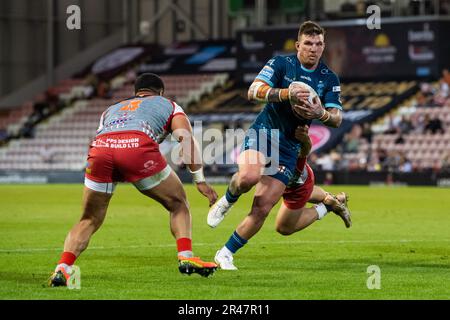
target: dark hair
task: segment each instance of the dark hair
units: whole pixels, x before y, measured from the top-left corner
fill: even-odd
[[[321,34],[325,36],[325,30],[318,24],[312,21],[305,21],[305,22],[301,24],[300,29],[299,27],[298,39],[300,39],[301,35],[305,34],[306,35],[321,35]]]
[[[159,94],[161,90],[164,90],[164,83],[161,78],[157,75],[152,73],[144,73],[140,75],[136,78],[135,85],[135,93],[139,93],[137,92],[144,90],[148,90],[153,91]]]

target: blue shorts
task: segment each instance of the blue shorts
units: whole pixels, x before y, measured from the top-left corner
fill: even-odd
[[[240,151],[242,152],[246,150],[255,150],[261,152],[266,158],[267,163],[264,174],[272,177],[280,181],[286,185],[292,177],[295,171],[298,154],[300,148],[300,144],[293,143],[292,140],[287,140],[282,132],[278,130],[269,129],[261,124],[253,124],[246,133],[244,141]]]

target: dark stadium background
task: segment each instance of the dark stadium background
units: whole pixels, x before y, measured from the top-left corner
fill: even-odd
[[[202,121],[203,129],[214,128],[223,131],[235,128],[247,128],[262,107],[246,101],[246,91],[254,76],[272,55],[293,53],[299,23],[307,19],[318,20],[327,30],[325,61],[341,78],[346,119],[340,129],[330,130],[315,123],[311,129],[316,148],[310,158],[320,183],[339,184],[373,184],[448,185],[450,168],[450,112],[449,87],[450,41],[449,1],[380,1],[232,0],[228,1],[206,0],[172,1],[144,0],[111,0],[81,1],[20,0],[0,2],[0,183],[31,183],[82,182],[88,143],[94,135],[99,115],[108,105],[132,94],[132,82],[139,73],[147,71],[161,74],[167,83],[167,96],[174,98],[184,107],[193,121]],[[235,164],[222,165],[207,166],[207,173],[218,181],[225,181],[236,169]],[[367,19],[372,15],[365,10],[371,5],[377,5],[381,14],[381,29],[368,29]],[[67,24],[74,22],[72,4],[80,9],[80,29],[69,30]],[[225,149],[221,159],[228,160],[235,149]],[[169,156],[173,144],[166,143],[161,149]],[[189,179],[182,167],[179,174],[184,180]]]

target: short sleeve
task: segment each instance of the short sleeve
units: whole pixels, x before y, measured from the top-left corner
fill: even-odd
[[[336,108],[340,110],[342,110],[342,103],[340,98],[341,92],[341,88],[339,79],[335,74],[331,74],[327,82],[326,91],[324,95],[324,107],[327,108]]]
[[[264,81],[272,87],[276,87],[279,86],[282,80],[285,69],[285,59],[280,56],[276,56],[268,61],[256,78],[256,79]]]
[[[173,116],[180,115],[186,115],[182,107],[175,102],[173,102],[174,106]]]

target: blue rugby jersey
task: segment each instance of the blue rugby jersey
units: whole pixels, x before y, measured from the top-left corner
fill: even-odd
[[[325,108],[337,108],[342,110],[342,105],[340,99],[340,82],[338,76],[328,68],[326,64],[320,61],[316,69],[312,70],[306,69],[299,61],[296,54],[286,56],[277,56],[269,60],[256,78],[265,82],[274,88],[288,88],[291,83],[295,81],[301,81],[311,86],[317,93],[321,101]],[[284,102],[280,103],[267,103],[255,121],[255,126],[275,129],[279,129],[288,144],[298,146],[298,142],[294,136],[295,130],[298,125],[305,124],[310,124],[311,120],[302,120],[295,116],[289,102]]]

